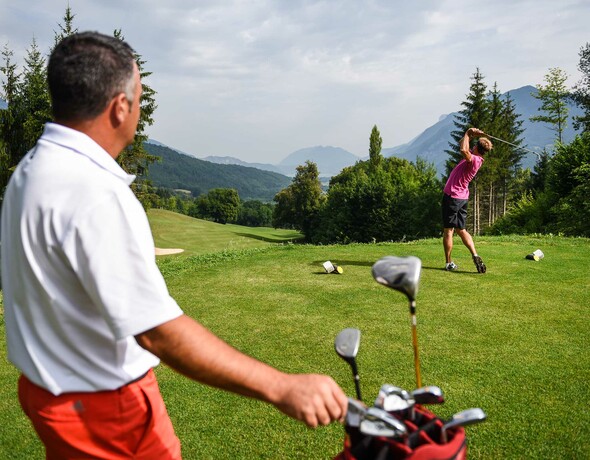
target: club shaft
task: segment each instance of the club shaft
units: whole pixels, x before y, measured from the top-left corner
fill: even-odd
[[[415,301],[411,301],[410,304],[411,324],[412,330],[412,338],[414,354],[414,363],[416,376],[416,380],[417,388],[421,388],[422,386],[420,367],[419,352],[418,346],[417,329],[416,308]]]
[[[534,154],[539,158],[540,158],[540,154],[537,152],[530,150],[507,141],[497,137],[487,134],[484,135],[488,137],[514,147]]]
[[[355,386],[357,398],[359,401],[363,401],[362,400],[360,385],[360,378],[358,374],[354,376],[354,378]]]

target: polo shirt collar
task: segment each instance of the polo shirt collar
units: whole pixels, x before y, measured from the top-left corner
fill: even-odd
[[[100,167],[106,170],[120,179],[130,186],[137,176],[127,174],[111,156],[97,143],[89,136],[81,132],[59,124],[47,122],[40,140],[56,144],[73,151],[88,158]]]

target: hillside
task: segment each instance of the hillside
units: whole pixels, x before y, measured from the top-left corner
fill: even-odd
[[[168,188],[189,190],[195,197],[214,188],[235,188],[242,200],[252,200],[271,201],[277,192],[289,185],[291,181],[288,177],[269,171],[264,171],[254,168],[235,165],[221,165],[198,159],[191,156],[182,154],[165,146],[145,143],[146,150],[151,154],[161,158],[161,162],[150,165],[148,177],[156,186]]]
[[[266,163],[249,163],[241,160],[234,157],[228,156],[206,156],[203,160],[218,164],[234,165],[238,165],[248,167],[253,167],[259,169],[278,173],[280,174],[289,175],[284,173],[278,166]]]

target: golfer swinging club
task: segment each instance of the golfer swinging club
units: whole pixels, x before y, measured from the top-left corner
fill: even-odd
[[[140,114],[141,79],[132,49],[119,39],[88,31],[67,37],[56,46],[49,59],[47,72],[55,123],[47,123],[37,145],[22,159],[12,176],[6,191],[1,216],[2,253],[1,262],[8,358],[22,372],[17,386],[21,406],[45,446],[47,459],[181,459],[181,450],[152,369],[160,360],[187,377],[209,385],[268,402],[286,414],[313,427],[344,419],[348,398],[330,376],[283,373],[232,348],[193,319],[185,315],[169,293],[156,264],[153,239],[146,214],[129,187],[135,177],[125,173],[114,159],[133,141]]]
[[[453,238],[455,228],[464,245],[469,249],[478,273],[486,273],[486,267],[482,259],[477,253],[472,237],[466,229],[466,222],[469,193],[469,185],[484,162],[483,156],[493,148],[491,141],[484,136],[484,132],[476,128],[469,128],[460,142],[460,150],[463,158],[452,171],[445,185],[442,203],[443,227],[443,243],[446,260],[445,269],[449,271],[457,270],[457,265],[452,261]],[[477,144],[470,151],[470,142],[472,137],[479,137]]]

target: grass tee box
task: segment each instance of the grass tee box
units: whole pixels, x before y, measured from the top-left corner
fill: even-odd
[[[489,418],[484,424],[466,428],[470,459],[520,458],[590,458],[590,413],[582,404],[590,398],[590,333],[586,314],[590,300],[590,242],[586,239],[506,237],[478,238],[478,248],[489,267],[484,277],[475,272],[468,253],[458,255],[459,272],[445,272],[440,239],[412,243],[338,246],[276,245],[265,240],[276,238],[274,229],[255,229],[254,247],[230,248],[226,237],[217,251],[213,242],[229,225],[210,234],[201,221],[179,223],[162,221],[152,225],[158,247],[188,248],[195,252],[157,258],[171,293],[188,315],[195,318],[237,348],[287,372],[329,373],[351,397],[356,393],[349,369],[334,353],[334,339],[340,330],[351,326],[363,332],[357,365],[363,394],[375,396],[384,382],[412,391],[415,385],[407,300],[374,282],[370,267],[384,255],[417,256],[423,261],[417,307],[423,385],[438,385],[445,393],[446,404],[429,407],[443,420],[466,408],[481,407]],[[161,366],[156,371],[169,412],[182,443],[184,459],[258,458],[277,459],[331,459],[342,449],[343,429],[339,424],[312,430],[287,418],[268,405],[199,385]],[[6,360],[5,340],[0,342],[0,458],[43,458],[43,450],[17,403],[16,388],[17,372]],[[328,259],[345,268],[341,276],[328,275],[321,264]],[[536,263],[524,257],[539,247],[546,257]],[[235,238],[253,234],[253,229],[233,228]],[[208,249],[204,254],[192,240],[195,234]],[[171,228],[160,233],[158,225]],[[176,232],[179,239],[167,239]]]

